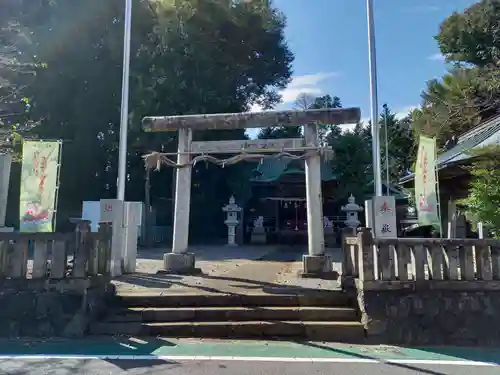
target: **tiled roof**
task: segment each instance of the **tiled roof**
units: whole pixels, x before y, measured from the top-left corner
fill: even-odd
[[[500,143],[500,116],[498,116],[465,133],[459,137],[457,145],[441,154],[437,157],[437,165],[439,170],[449,164],[469,159],[472,156],[466,151],[476,148],[491,145],[496,143]]]
[[[255,169],[256,175],[250,180],[256,182],[270,182],[278,180],[282,175],[300,173],[304,173],[305,163],[303,160],[294,160],[287,158],[279,158],[277,159],[264,159]],[[336,180],[336,177],[333,173],[332,169],[328,162],[323,161],[321,168],[321,173],[322,181],[331,181]]]

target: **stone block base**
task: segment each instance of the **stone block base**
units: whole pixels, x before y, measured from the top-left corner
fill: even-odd
[[[492,346],[497,347],[500,343],[500,326],[494,323],[500,314],[500,283],[496,281],[466,281],[426,280],[416,282],[412,281],[378,281],[362,282],[356,279],[357,297],[362,322],[367,336],[367,344],[375,344],[419,346]]]
[[[267,244],[267,236],[265,232],[252,232],[251,237],[251,244]]]
[[[325,241],[325,247],[329,247],[331,248],[336,247],[338,246],[337,239],[336,235],[333,233],[325,233],[324,237]]]
[[[202,273],[200,269],[195,268],[195,258],[194,254],[190,253],[185,253],[181,254],[175,253],[165,253],[164,256],[164,273],[182,274],[189,275]]]
[[[316,256],[312,255],[303,255],[303,270],[301,276],[304,277],[316,277],[323,278],[327,276],[331,276],[332,272],[332,258],[327,255]]]

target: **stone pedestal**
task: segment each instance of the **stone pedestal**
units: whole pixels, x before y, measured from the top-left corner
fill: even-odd
[[[263,225],[263,220],[264,220],[262,216],[260,216],[254,221],[251,236],[251,244],[266,244],[267,242],[267,237],[264,226]]]
[[[253,230],[251,236],[251,243],[254,244],[266,244],[267,242],[267,236],[265,232],[265,230],[259,231]]]
[[[164,256],[164,271],[162,271],[166,273],[179,274],[190,275],[199,274],[202,270],[195,268],[195,258],[194,254],[190,253],[165,253]]]
[[[304,277],[315,277],[320,278],[331,275],[333,270],[332,264],[332,260],[331,256],[327,255],[303,255],[303,268],[301,276]]]
[[[336,246],[337,244],[336,234],[333,225],[332,221],[331,221],[326,217],[324,217],[323,220],[324,226],[324,230],[325,246],[331,248]]]

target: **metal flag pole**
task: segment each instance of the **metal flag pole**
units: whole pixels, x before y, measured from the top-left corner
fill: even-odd
[[[385,144],[385,158],[386,180],[386,195],[389,196],[389,186],[390,178],[389,163],[388,142],[388,118],[387,120],[388,113],[388,109],[387,104],[383,104],[384,112],[384,122]]]
[[[372,145],[372,152],[375,193],[376,196],[382,196],[382,184],[380,158],[380,142],[379,135],[378,112],[377,81],[376,56],[374,26],[373,5],[372,0],[366,0],[368,31],[369,62],[370,70],[370,90],[371,112],[371,123]]]
[[[121,110],[120,119],[119,146],[118,176],[117,187],[117,199],[124,201],[125,199],[126,172],[127,162],[127,142],[128,122],[129,90],[130,60],[131,29],[132,17],[132,0],[125,0],[124,33],[123,67],[122,76]]]
[[[443,234],[442,213],[441,200],[440,193],[439,174],[437,162],[437,153],[436,140],[437,139],[433,138],[434,142],[434,164],[433,166],[435,178],[436,198],[437,209],[437,213],[439,221],[439,224],[440,238],[443,238]]]
[[[60,188],[60,177],[62,165],[62,152],[63,142],[62,140],[58,140],[58,156],[56,180],[55,202],[54,203],[54,211],[52,219],[53,225],[53,232],[55,232],[57,228],[57,221],[58,207]]]

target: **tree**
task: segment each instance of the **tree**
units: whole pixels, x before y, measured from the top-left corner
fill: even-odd
[[[285,87],[290,78],[293,56],[284,39],[285,18],[266,0],[243,1],[209,0],[179,0],[154,2],[143,0],[133,2],[133,17],[131,54],[130,113],[127,200],[142,200],[144,196],[144,167],[140,155],[151,150],[175,151],[176,137],[172,134],[143,134],[140,129],[140,119],[146,115],[164,115],[245,111],[252,102],[268,107],[279,101],[278,91]],[[68,2],[63,0],[40,1],[42,5],[36,9],[37,22],[27,25],[33,38],[34,54],[48,65],[40,72],[25,95],[33,100],[31,116],[42,123],[36,129],[36,137],[64,140],[60,200],[63,210],[58,217],[78,214],[82,201],[114,196],[116,186],[123,38],[123,0],[77,0]],[[222,202],[226,203],[230,189],[224,181],[241,177],[234,167],[223,169],[197,164],[193,174],[193,204],[207,208],[193,218],[194,226],[209,228],[201,223],[216,211],[219,215]],[[162,202],[172,197],[172,170],[151,175],[152,202]],[[195,140],[226,139],[241,139],[245,137],[243,130],[194,133]],[[168,212],[160,206],[157,211]]]
[[[406,123],[410,120],[406,118],[398,120],[395,113],[391,112],[390,108],[386,106],[379,119],[381,147],[382,169],[384,173],[382,180],[385,181],[385,172],[387,167],[385,157],[386,146],[385,141],[385,133],[387,127],[389,178],[389,183],[396,183],[402,177],[406,175],[408,170],[411,168],[416,157],[416,143],[410,128]]]
[[[446,56],[448,62],[454,62],[455,66],[440,80],[434,79],[428,82],[426,90],[422,93],[422,108],[414,113],[412,117],[413,123],[417,132],[436,137],[439,145],[443,146],[452,136],[458,136],[498,113],[498,109],[500,105],[500,75],[498,68],[500,53],[500,2],[493,0],[483,0],[460,13],[454,13],[441,24],[440,31],[436,37],[442,54]]]
[[[491,230],[495,238],[500,238],[500,164],[499,159],[500,151],[500,147],[496,146],[491,146],[472,151],[474,160],[469,168],[472,178],[470,186],[469,196],[461,202],[464,206],[468,216],[478,222],[483,222],[487,229]]]
[[[0,15],[0,132],[3,136],[0,140],[0,150],[10,152],[14,151],[13,149],[17,144],[21,133],[32,128],[34,124],[27,122],[27,114],[30,108],[29,99],[24,96],[25,88],[34,80],[37,69],[43,65],[38,63],[32,53],[30,34],[25,25],[34,22],[36,10],[40,5],[38,0],[27,3],[21,0],[2,0],[2,11]]]
[[[499,97],[500,87],[499,73],[495,70],[488,70],[476,68],[455,67],[440,80],[435,79],[428,82],[427,88],[422,94],[422,107],[412,114],[413,126],[417,133],[422,133],[426,135],[436,137],[439,145],[441,146],[454,135],[458,136],[496,114],[500,101]]]
[[[496,65],[500,59],[500,2],[496,0],[482,0],[460,13],[454,13],[441,24],[439,33],[436,37],[441,51],[449,61],[457,61],[471,64],[479,67],[483,67],[492,64]]]
[[[305,93],[300,93],[297,97],[294,103],[294,108],[300,110],[306,110],[311,108],[315,102],[316,98],[313,96],[309,94]]]
[[[358,202],[364,200],[370,188],[370,184],[373,180],[371,150],[371,138],[368,133],[364,133],[352,131],[341,132],[340,127],[335,125],[327,136],[328,143],[332,148],[334,155],[331,165],[334,173],[337,177],[338,183],[338,194],[339,200],[345,200],[350,194],[354,195]]]

